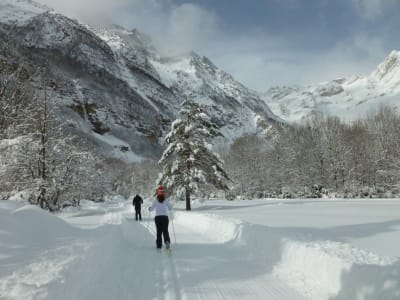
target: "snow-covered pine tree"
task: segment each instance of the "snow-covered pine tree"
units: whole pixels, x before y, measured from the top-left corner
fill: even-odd
[[[163,173],[159,183],[165,186],[169,190],[174,193],[179,197],[185,197],[186,203],[186,210],[191,210],[190,196],[198,190],[199,185],[212,185],[218,189],[227,190],[229,189],[226,183],[230,179],[223,168],[223,163],[217,154],[212,151],[211,146],[207,144],[207,140],[213,137],[222,136],[216,126],[212,123],[207,115],[203,106],[191,100],[186,100],[180,112],[180,117],[171,124],[171,131],[166,137],[167,148],[164,152],[159,162],[163,167]]]

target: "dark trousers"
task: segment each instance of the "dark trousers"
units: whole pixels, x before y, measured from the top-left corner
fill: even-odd
[[[164,243],[168,242],[169,243],[170,243],[170,239],[168,230],[169,220],[168,216],[156,216],[155,219],[156,229],[157,233],[157,237],[156,242],[157,248],[161,248],[162,246],[162,236],[164,239]]]
[[[137,222],[138,218],[139,218],[140,222],[142,220],[141,211],[140,207],[139,209],[137,209],[135,207],[135,218]]]

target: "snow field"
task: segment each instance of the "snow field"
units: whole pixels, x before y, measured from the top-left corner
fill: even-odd
[[[198,209],[212,211],[223,216],[240,216],[246,220],[239,227],[235,244],[246,249],[242,252],[249,256],[251,261],[259,261],[264,267],[264,271],[286,283],[306,299],[399,299],[400,293],[400,263],[398,259],[399,254],[392,256],[373,253],[368,248],[379,249],[381,253],[394,253],[399,245],[396,240],[400,237],[398,209],[400,205],[399,200],[336,200],[332,201],[310,200],[274,200],[239,201],[232,203],[217,201],[213,204],[199,205]],[[358,248],[360,244],[365,244],[367,249]],[[385,243],[376,245],[377,240]],[[298,226],[307,224],[308,228]],[[264,225],[270,223],[273,227]]]
[[[325,299],[400,299],[400,265],[398,258],[382,255],[363,249],[316,228],[314,232],[295,227],[286,220],[286,226],[269,226],[258,217],[267,215],[275,209],[280,210],[283,221],[285,212],[290,215],[294,212],[301,215],[299,208],[306,208],[300,200],[289,205],[275,204],[265,200],[228,202],[224,201],[212,201],[194,205],[192,212],[185,212],[178,203],[171,220],[170,229],[173,250],[171,256],[155,251],[155,229],[153,216],[147,213],[145,204],[142,212],[143,222],[136,222],[130,201],[124,201],[120,199],[100,204],[82,201],[82,209],[71,209],[57,216],[42,211],[38,208],[11,201],[0,201],[0,299],[105,299]],[[327,208],[317,201],[308,203],[308,212]],[[334,203],[338,210],[351,210],[352,202]],[[384,201],[382,205],[392,210],[400,203]],[[370,208],[362,212],[369,219]],[[396,234],[396,226],[392,226],[392,234]],[[334,232],[341,232],[341,228],[334,227]],[[388,228],[375,226],[383,231]],[[393,219],[391,225],[398,224]],[[395,244],[396,240],[386,240]],[[239,213],[244,220],[237,218]],[[386,219],[392,219],[388,213]]]

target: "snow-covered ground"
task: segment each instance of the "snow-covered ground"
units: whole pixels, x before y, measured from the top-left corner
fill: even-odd
[[[54,216],[37,208],[12,201],[0,201],[0,299],[209,299],[400,299],[400,200],[246,200],[231,202],[219,200],[193,204],[193,212],[184,212],[183,203],[176,204],[170,231],[173,244],[172,256],[155,250],[153,217],[143,208],[143,222],[135,222],[130,201],[115,199],[104,204],[83,203],[81,210],[73,209]]]

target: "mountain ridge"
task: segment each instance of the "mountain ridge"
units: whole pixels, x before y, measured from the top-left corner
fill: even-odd
[[[270,107],[273,112],[287,122],[292,123],[296,123],[308,120],[318,115],[329,115],[338,116],[348,121],[352,121],[366,116],[383,105],[388,105],[399,111],[400,105],[398,101],[400,97],[400,51],[393,50],[370,74],[362,76],[351,76],[347,78],[340,78],[333,80],[305,86],[293,86],[273,87],[264,93],[260,93],[260,95]]]
[[[206,105],[211,118],[225,135],[227,141],[231,142],[243,133],[268,132],[272,133],[281,122],[280,118],[276,117],[257,93],[245,87],[228,74],[217,67],[208,59],[193,52],[181,57],[166,57],[159,54],[149,38],[136,30],[128,30],[119,26],[91,27],[41,6],[37,9],[35,2],[28,0],[19,0],[13,7],[10,0],[0,0],[3,15],[10,11],[19,22],[1,19],[0,28],[6,43],[13,46],[14,60],[27,61],[37,68],[47,66],[49,76],[56,84],[54,100],[59,110],[59,115],[71,124],[77,134],[88,140],[106,156],[132,161],[140,160],[140,157],[158,157],[163,149],[163,138],[169,129],[169,125],[177,116],[182,102],[189,97]],[[25,17],[19,19],[18,14]]]

